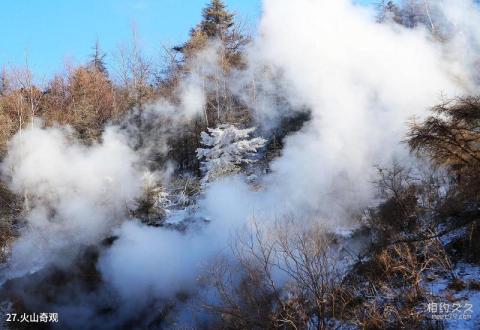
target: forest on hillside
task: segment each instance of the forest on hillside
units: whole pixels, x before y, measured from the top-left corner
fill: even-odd
[[[135,30],[130,41],[113,54],[104,53],[100,35],[87,62],[67,68],[40,84],[26,58],[24,66],[2,66],[0,82],[0,329],[480,329],[480,4],[474,0],[415,0],[379,1],[370,7],[347,0],[264,0],[258,25],[254,32],[220,0],[210,0],[184,43],[164,49],[162,64],[152,60],[142,48]]]

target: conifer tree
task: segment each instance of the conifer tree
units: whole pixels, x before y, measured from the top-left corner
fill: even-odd
[[[224,3],[220,0],[212,0],[208,6],[202,10],[202,20],[190,33],[190,38],[185,44],[172,48],[180,53],[187,59],[206,46],[208,41],[219,40],[222,44],[225,50],[225,56],[228,66],[237,67],[241,65],[241,49],[249,42],[249,38],[242,34],[234,23],[235,14],[228,11]]]
[[[105,63],[104,58],[105,60],[106,54],[101,50],[98,38],[93,47],[93,54],[91,55],[91,59],[89,63],[89,67],[98,71],[102,73],[106,76],[108,76],[108,72]]]
[[[390,1],[382,0],[378,5],[378,12],[377,21],[381,23],[382,22],[384,22],[388,20],[394,20],[392,21],[401,25],[402,21],[400,9],[393,1],[389,0]]]
[[[7,92],[9,87],[9,83],[6,71],[4,67],[0,73],[0,96],[4,96]]]
[[[200,160],[204,159],[201,164],[202,169],[205,175],[202,181],[204,185],[217,179],[240,172],[242,165],[250,164],[256,161],[253,157],[261,147],[265,146],[266,140],[260,137],[249,137],[256,128],[239,129],[233,125],[228,124],[220,125],[216,128],[208,128],[208,133],[202,131],[201,138],[201,142],[206,148],[197,148],[197,158]]]
[[[217,38],[223,40],[227,37],[229,33],[229,29],[234,25],[233,18],[234,20],[234,14],[228,12],[224,3],[220,0],[212,0],[210,4],[205,8],[204,8],[202,13],[203,19],[200,25],[200,29],[210,38]]]

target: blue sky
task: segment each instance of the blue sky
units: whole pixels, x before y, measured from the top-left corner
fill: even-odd
[[[186,39],[189,31],[200,19],[202,9],[209,0],[43,0],[2,0],[0,6],[0,23],[4,32],[0,42],[0,66],[20,65],[24,63],[26,54],[28,54],[29,64],[39,80],[46,80],[56,72],[62,71],[65,63],[79,64],[86,61],[97,38],[108,56],[107,61],[112,59],[112,54],[118,49],[118,45],[127,42],[131,37],[132,25],[135,25],[140,37],[141,44],[150,57],[158,56],[163,46],[172,46]],[[226,0],[229,9],[237,13],[240,18],[253,26],[260,16],[261,0]]]

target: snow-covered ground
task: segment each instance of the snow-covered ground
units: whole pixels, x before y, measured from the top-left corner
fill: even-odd
[[[434,297],[429,308],[435,308],[436,314],[446,318],[444,322],[446,329],[458,330],[465,329],[480,329],[480,288],[475,286],[475,280],[477,285],[480,283],[480,266],[464,263],[460,263],[455,266],[454,272],[457,277],[464,282],[465,286],[463,289],[462,286],[453,289],[448,287],[452,280],[451,277],[442,277],[435,280],[428,284],[428,288]],[[442,311],[439,310],[442,303]]]

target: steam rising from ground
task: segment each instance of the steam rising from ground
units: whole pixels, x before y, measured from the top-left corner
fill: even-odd
[[[65,128],[51,128],[47,130],[34,126],[14,136],[10,143],[8,156],[2,165],[2,172],[9,180],[10,186],[13,191],[26,197],[28,209],[25,216],[26,226],[13,247],[10,269],[10,273],[18,276],[39,269],[51,261],[68,262],[74,255],[78,247],[96,243],[107,235],[112,226],[125,216],[126,205],[141,193],[141,172],[134,167],[139,158],[127,145],[125,138],[113,128],[108,128],[104,134],[102,143],[88,147],[78,144],[71,136],[72,132]]]
[[[413,115],[422,116],[428,108],[448,97],[478,91],[472,72],[476,60],[473,56],[479,44],[480,18],[478,7],[469,1],[443,1],[435,3],[436,23],[448,26],[448,41],[441,45],[435,42],[425,28],[407,29],[397,25],[376,23],[370,10],[352,4],[348,1],[265,0],[259,33],[249,52],[247,71],[236,73],[230,87],[243,94],[241,86],[255,79],[265,86],[273,87],[272,81],[262,81],[265,65],[281,74],[282,80],[277,82],[291,105],[307,107],[313,118],[297,133],[287,138],[282,155],[272,163],[272,173],[263,178],[264,191],[252,192],[240,177],[228,178],[211,186],[200,203],[198,212],[213,220],[207,226],[182,233],[125,221],[125,203],[139,196],[141,188],[140,156],[132,151],[125,136],[108,127],[101,144],[85,148],[67,139],[64,129],[29,129],[17,135],[10,144],[9,155],[3,165],[3,172],[9,177],[12,190],[30,197],[31,209],[26,218],[29,225],[14,247],[11,265],[12,273],[32,271],[55,259],[73,246],[95,243],[114,228],[119,238],[98,262],[106,283],[110,284],[129,308],[140,307],[150,297],[167,297],[181,290],[193,288],[197,275],[208,258],[225,248],[231,231],[244,225],[253,214],[267,218],[273,217],[280,211],[315,217],[327,225],[348,225],[350,212],[366,205],[372,198],[369,184],[373,165],[388,163],[395,157],[409,161],[404,148],[399,142],[403,137],[407,119]],[[182,117],[200,112],[205,99],[203,80],[194,75],[181,85]],[[255,109],[259,118],[274,118],[284,114],[263,96],[263,100]],[[161,113],[174,114],[177,108],[162,101],[152,108]],[[198,59],[207,62],[207,72],[214,71],[209,50]],[[247,100],[249,95],[238,95]]]
[[[373,165],[391,161],[392,156],[402,157],[402,147],[399,142],[406,130],[406,120],[413,115],[422,115],[429,107],[441,101],[441,96],[450,97],[463,93],[461,86],[471,86],[469,68],[454,60],[439,47],[423,27],[413,30],[385,24],[376,24],[372,19],[372,13],[347,1],[302,1],[294,2],[286,1],[266,1],[255,56],[261,56],[264,62],[281,68],[290,87],[285,89],[289,93],[288,98],[303,102],[312,112],[312,120],[300,133],[288,139],[283,155],[272,166],[274,174],[269,180],[279,194],[278,199],[287,200],[295,210],[310,210],[324,215],[324,220],[337,223],[344,210],[364,204],[371,197],[368,184]]]

